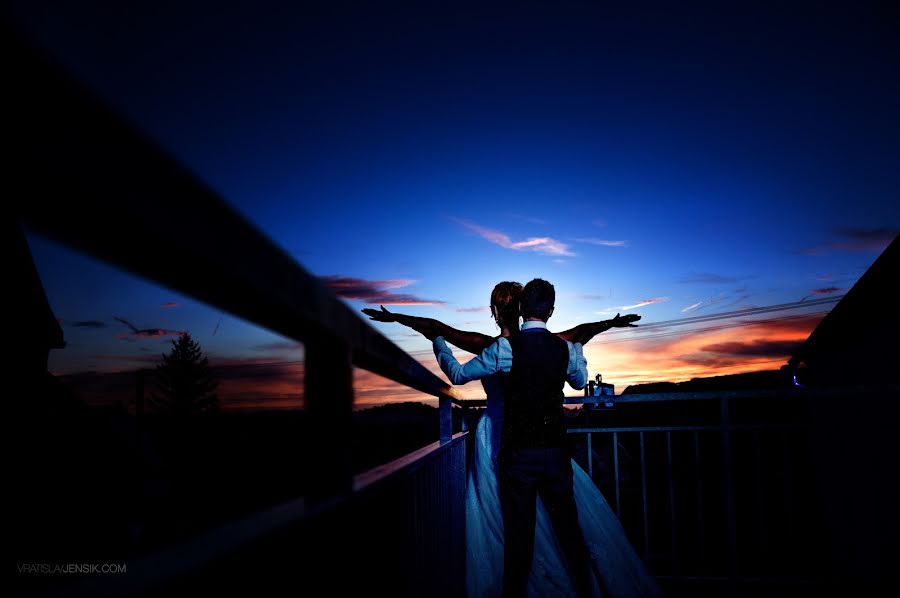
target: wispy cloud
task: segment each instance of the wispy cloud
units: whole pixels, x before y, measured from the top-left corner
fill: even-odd
[[[681,310],[681,313],[685,313],[691,311],[692,311],[700,307],[703,303],[702,301],[695,303],[686,307]]]
[[[84,321],[66,322],[67,326],[78,328],[101,329],[108,328],[109,325],[106,322],[93,320]]]
[[[669,297],[661,297],[657,298],[646,299],[641,301],[640,300],[637,304],[625,306],[621,306],[619,309],[625,310],[630,309],[634,309],[643,307],[654,304],[661,303],[669,301]]]
[[[887,228],[874,228],[872,229],[842,229],[835,231],[837,238],[831,240],[819,245],[803,249],[799,253],[806,255],[820,255],[832,252],[844,252],[865,251],[882,252],[898,234],[897,229]]]
[[[571,252],[568,245],[551,237],[530,237],[522,241],[513,241],[507,234],[456,218],[452,218],[453,221],[477,234],[486,240],[507,249],[518,251],[530,251],[547,255],[571,257],[577,255]]]
[[[174,308],[179,306],[176,302],[166,302],[161,304],[162,307],[169,308]]]
[[[700,310],[716,305],[721,309],[724,309],[738,305],[754,295],[745,286],[730,292],[721,292],[716,295],[705,300],[702,300],[687,306],[680,311],[683,313]]]
[[[128,321],[122,318],[114,317],[115,320],[128,326],[131,332],[118,335],[119,339],[138,338],[150,338],[170,336],[183,336],[188,332],[158,328],[148,328],[140,329]]]
[[[820,288],[811,290],[810,294],[814,296],[834,294],[835,293],[844,291],[847,289],[832,286],[830,287]]]
[[[491,309],[485,305],[480,307],[472,307],[456,308],[455,311],[463,313],[470,313],[487,312]]]
[[[378,305],[440,305],[446,302],[432,299],[426,299],[410,294],[392,292],[391,290],[408,286],[415,281],[407,279],[379,280],[373,280],[335,275],[319,277],[324,283],[340,297],[353,300],[359,300],[369,304]]]
[[[625,247],[629,246],[629,242],[626,240],[611,240],[595,238],[579,238],[571,239],[575,242],[600,246],[615,247]]]
[[[818,297],[830,295],[841,292],[846,291],[847,289],[834,286],[825,287],[811,290],[808,295],[804,296],[801,300],[802,302],[811,297]]]

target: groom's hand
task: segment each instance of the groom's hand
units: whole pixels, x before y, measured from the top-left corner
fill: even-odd
[[[613,319],[611,323],[611,327],[636,327],[637,325],[633,323],[641,319],[641,316],[636,314],[626,314],[625,316],[621,316],[617,313]]]

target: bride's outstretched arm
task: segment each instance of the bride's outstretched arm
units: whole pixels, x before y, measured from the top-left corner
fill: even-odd
[[[615,327],[637,327],[633,322],[640,320],[642,316],[635,314],[627,314],[624,316],[616,315],[613,319],[589,323],[584,323],[565,331],[556,334],[565,340],[575,343],[587,344],[594,336]]]
[[[468,331],[462,331],[449,326],[435,319],[414,316],[388,311],[381,305],[381,310],[367,309],[361,310],[373,320],[383,322],[397,322],[415,330],[430,340],[440,335],[448,342],[466,351],[477,355],[493,343],[495,339],[484,334]]]

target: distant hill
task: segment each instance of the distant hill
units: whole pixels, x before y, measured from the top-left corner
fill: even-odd
[[[788,368],[784,367],[778,370],[771,370],[693,379],[683,382],[661,382],[627,386],[621,394],[639,394],[693,392],[730,390],[751,390],[785,388],[793,385],[792,375]]]

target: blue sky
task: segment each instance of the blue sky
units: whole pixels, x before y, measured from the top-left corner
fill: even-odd
[[[525,3],[493,9],[388,3],[373,7],[243,4],[213,10],[193,4],[121,6],[91,2],[49,7],[21,2],[11,8],[18,24],[119,112],[189,167],[316,275],[357,279],[350,305],[423,302],[395,308],[488,333],[496,331],[484,308],[495,282],[543,277],[556,284],[558,306],[550,327],[562,328],[628,311],[642,314],[642,324],[841,295],[856,281],[900,228],[898,149],[898,37],[892,8],[860,3],[840,8],[798,3],[774,8],[674,7],[643,5],[640,11],[581,3]],[[135,337],[114,316],[143,327],[191,331],[212,356],[223,361],[300,359],[276,336],[30,236],[51,304],[63,321],[69,347],[54,354],[50,367],[62,372],[127,368],[165,349],[166,337]],[[726,329],[659,339],[592,346],[591,367],[622,387],[629,383],[776,367],[791,353],[785,347],[804,338],[827,305],[786,310],[777,317],[820,313],[810,318]],[[377,326],[431,368],[428,344],[394,325]]]

